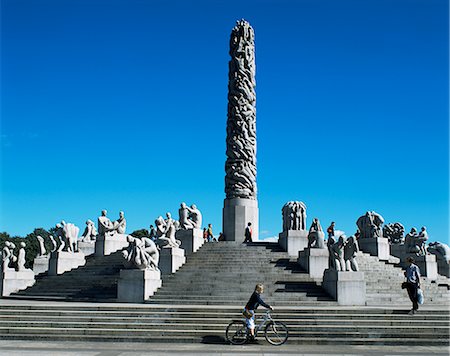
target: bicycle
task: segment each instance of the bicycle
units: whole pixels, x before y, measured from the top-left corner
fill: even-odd
[[[260,324],[255,327],[255,338],[259,330],[264,330],[264,337],[270,344],[278,346],[283,344],[287,341],[289,334],[288,328],[284,323],[274,320],[271,315],[271,311],[267,310],[260,323]],[[248,331],[246,325],[245,319],[243,320],[234,320],[226,327],[226,338],[231,344],[238,345],[245,344],[248,340]]]

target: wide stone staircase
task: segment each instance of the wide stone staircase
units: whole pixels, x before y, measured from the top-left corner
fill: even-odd
[[[313,280],[276,243],[255,243],[247,245],[231,242],[207,243],[187,261],[175,274],[163,277],[163,285],[146,304],[110,303],[116,301],[118,273],[121,267],[120,252],[104,257],[89,257],[85,266],[58,276],[41,276],[33,287],[0,301],[0,339],[28,339],[114,341],[224,343],[225,326],[233,319],[242,319],[240,312],[247,301],[256,283],[265,283],[264,299],[275,307],[274,318],[286,323],[290,332],[288,343],[309,344],[381,344],[404,345],[449,345],[449,302],[448,279],[440,279],[435,283],[424,280],[423,285],[426,301],[415,316],[406,315],[411,304],[400,284],[404,279],[402,270],[395,266],[395,261],[385,263],[370,255],[359,253],[358,260],[361,270],[365,272],[367,292],[367,307],[342,307],[330,298],[317,282]]]
[[[60,275],[50,276],[46,273],[36,276],[36,282],[33,286],[19,292],[12,294],[10,298],[23,299],[53,300],[82,301],[116,301],[117,295],[117,284],[119,277],[120,269],[123,268],[123,258],[120,251],[107,256],[87,256],[85,265]]]

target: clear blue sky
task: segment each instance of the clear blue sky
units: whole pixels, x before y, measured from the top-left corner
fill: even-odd
[[[220,231],[223,206],[229,34],[237,19],[246,18],[256,30],[258,175],[261,236],[276,236],[281,230],[281,206],[288,200],[303,200],[308,207],[308,224],[317,216],[325,226],[333,219],[339,229],[353,234],[356,218],[373,209],[390,222],[402,222],[407,229],[426,225],[432,240],[448,241],[449,165],[448,2],[444,0],[263,0],[259,1],[27,0],[3,0],[1,19],[1,144],[2,154],[0,231],[23,236],[37,227],[49,228],[62,219],[83,227],[86,219],[96,220],[101,210],[106,208],[113,219],[124,209],[130,232],[153,223],[156,217],[170,210],[175,216],[180,202],[195,203],[203,212],[205,223],[212,222],[216,234]]]

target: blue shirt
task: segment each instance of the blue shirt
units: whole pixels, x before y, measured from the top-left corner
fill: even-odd
[[[267,308],[270,308],[270,306],[263,301],[260,295],[260,294],[255,291],[251,296],[245,308],[248,310],[256,310],[260,304]]]
[[[407,282],[413,283],[414,284],[418,284],[420,280],[420,270],[418,266],[414,264],[412,264],[406,268],[406,274]]]

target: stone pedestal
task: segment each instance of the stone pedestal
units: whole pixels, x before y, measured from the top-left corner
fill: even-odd
[[[252,241],[258,241],[259,237],[259,212],[257,200],[240,198],[224,199],[223,218],[223,233],[226,241],[232,241],[243,242],[245,238],[245,230],[249,222],[251,223],[252,233]]]
[[[6,271],[2,271],[0,267],[0,295],[3,297],[27,288],[31,286],[35,283],[35,273],[30,269],[26,269],[22,271],[16,271],[13,269],[7,269]]]
[[[438,274],[448,277],[450,277],[450,267],[448,263],[445,260],[439,259],[438,258],[437,265]]]
[[[373,256],[377,256],[381,260],[389,261],[390,252],[390,246],[387,238],[381,237],[376,238],[362,238],[358,240],[359,248],[362,251],[368,253]]]
[[[287,251],[290,256],[298,256],[299,251],[304,250],[308,245],[308,230],[288,230],[280,233],[278,242],[281,247],[286,251]]]
[[[405,260],[406,256],[406,248],[404,244],[391,244],[390,247],[390,254],[400,259],[401,263],[402,262]]]
[[[177,230],[175,238],[181,241],[181,245],[187,257],[197,251],[204,243],[203,232],[201,229],[191,229],[187,230]]]
[[[132,269],[122,269],[120,272],[120,276],[118,282],[118,302],[138,303],[142,303],[155,293],[157,289],[162,286],[161,275],[161,271]]]
[[[301,267],[305,269],[312,278],[322,280],[324,272],[329,266],[329,253],[328,249],[314,248],[306,248],[302,251],[299,251],[297,261]]]
[[[54,275],[58,275],[84,265],[86,262],[84,254],[80,252],[72,253],[64,251],[60,252],[55,251],[51,253],[49,261],[49,267],[48,274],[49,276]]]
[[[84,254],[86,257],[95,253],[95,241],[87,242],[78,241],[78,250]]]
[[[39,256],[34,259],[33,265],[33,269],[32,269],[35,275],[36,275],[47,272],[49,268],[49,263],[50,255],[46,255],[42,256]]]
[[[415,261],[415,264],[419,267],[421,275],[426,277],[431,280],[436,280],[438,276],[438,267],[435,255],[416,256],[413,254],[409,254],[409,256],[413,257]]]
[[[108,235],[104,236],[97,236],[97,240],[95,242],[95,256],[102,256],[109,255],[114,252],[121,250],[126,247],[128,247],[129,243],[127,240],[128,235],[124,234],[115,234],[111,236]]]
[[[365,305],[366,301],[366,286],[364,278],[364,272],[344,271],[339,271],[331,269],[326,269],[324,272],[322,287],[335,299],[336,299],[339,305]]]
[[[184,254],[184,250],[180,248],[162,248],[160,254],[159,267],[162,274],[169,274],[174,273],[185,263],[186,259]]]

